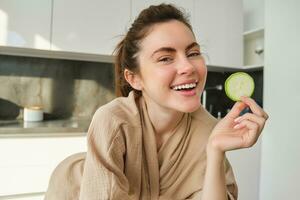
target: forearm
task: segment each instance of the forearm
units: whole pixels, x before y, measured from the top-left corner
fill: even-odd
[[[224,161],[225,156],[224,153],[213,151],[215,150],[208,149],[207,152],[207,164],[204,182],[202,200],[227,200],[227,195],[225,178]]]

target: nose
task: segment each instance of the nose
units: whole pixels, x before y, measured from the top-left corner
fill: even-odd
[[[179,64],[178,62],[178,66],[177,73],[180,74],[184,74],[188,75],[194,73],[196,69],[196,68],[190,60],[186,57],[182,57],[180,60]]]

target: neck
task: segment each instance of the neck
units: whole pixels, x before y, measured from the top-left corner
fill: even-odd
[[[156,135],[162,135],[160,134],[170,133],[177,125],[183,116],[184,113],[174,110],[166,108],[163,108],[152,101],[147,101],[146,97],[145,99],[146,103],[149,117],[155,131]]]

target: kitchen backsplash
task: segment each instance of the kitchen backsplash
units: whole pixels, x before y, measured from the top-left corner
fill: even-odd
[[[25,106],[42,106],[44,110],[46,118],[91,117],[97,108],[111,100],[115,97],[114,92],[113,80],[114,74],[112,64],[107,63],[79,61],[39,58],[0,55],[0,118],[5,119],[20,118],[22,114],[18,111]]]
[[[52,59],[14,56],[0,55],[0,119],[11,119],[22,118],[22,108],[25,106],[42,106],[44,110],[46,119],[57,118],[70,118],[91,117],[97,108],[115,98],[114,91],[114,71],[111,63],[107,63],[80,61]],[[206,109],[216,117],[221,117],[225,116],[229,109],[233,106],[234,102],[227,98],[224,91],[224,83],[227,77],[235,71],[227,72],[217,72],[209,71],[205,88],[207,97],[206,102]],[[254,78],[256,86],[252,97],[256,100],[258,104],[263,105],[263,69],[253,70],[247,72]]]

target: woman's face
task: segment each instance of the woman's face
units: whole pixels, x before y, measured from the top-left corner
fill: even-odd
[[[140,51],[137,56],[140,69],[139,78],[142,92],[147,104],[155,105],[156,108],[169,109],[182,112],[194,112],[200,105],[200,97],[206,81],[207,69],[203,58],[200,52],[200,48],[196,41],[194,36],[190,29],[183,23],[175,20],[157,24],[152,27],[149,34],[144,38],[140,44]]]

